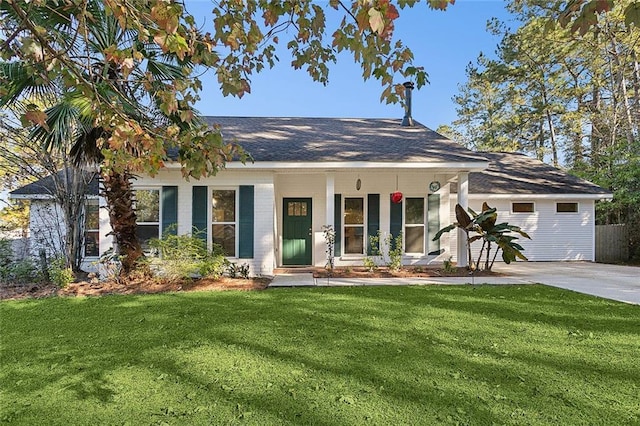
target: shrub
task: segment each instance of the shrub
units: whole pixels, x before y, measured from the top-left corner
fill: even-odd
[[[11,242],[6,239],[0,239],[0,282],[4,282],[7,281],[10,274],[10,270],[13,262],[13,253],[11,247]]]
[[[393,271],[399,271],[402,267],[403,240],[402,232],[392,240],[392,236],[390,233],[387,237],[388,239],[386,242],[389,248],[389,255],[388,253],[389,260],[387,263],[388,268]],[[391,241],[394,241],[392,246]]]
[[[455,267],[453,265],[452,258],[450,255],[448,259],[443,261],[443,269],[445,273],[451,273],[455,271]]]
[[[244,279],[248,279],[250,275],[250,267],[248,263],[246,263],[239,265],[236,263],[229,262],[227,268],[227,273],[230,278],[236,278],[240,277]]]
[[[327,264],[326,262],[325,268],[331,272],[334,270],[335,260],[335,255],[334,257],[335,249],[335,232],[332,225],[323,225],[322,229],[325,240],[326,247],[325,251],[327,259]]]
[[[158,252],[158,257],[151,259],[151,265],[157,269],[160,274],[170,279],[188,279],[204,276],[218,278],[222,276],[228,263],[220,246],[215,244],[212,250],[208,250],[205,241],[196,235],[166,235],[162,238],[150,241],[150,245]]]
[[[376,262],[373,257],[367,256],[365,256],[363,260],[363,264],[365,268],[368,272],[373,272],[377,270],[378,266]]]
[[[13,253],[11,243],[9,239],[0,238],[0,268],[9,266],[13,261]]]
[[[10,240],[4,239],[0,239],[0,282],[23,283],[28,283],[41,280],[38,270],[36,266],[31,258],[27,258],[20,260],[14,260],[13,253]]]
[[[108,281],[109,280],[120,281],[120,274],[122,270],[122,263],[120,259],[120,255],[116,254],[112,248],[110,248],[99,257],[98,263],[100,266],[100,271]]]
[[[502,250],[502,260],[508,264],[517,259],[528,260],[522,252],[524,248],[515,241],[519,238],[509,234],[513,232],[530,240],[530,236],[519,227],[505,222],[497,224],[497,209],[490,206],[484,201],[481,213],[477,213],[468,207],[469,214],[459,203],[455,205],[456,222],[439,230],[434,237],[433,241],[440,239],[443,234],[455,229],[461,229],[466,235],[469,265],[469,269],[481,269],[484,262],[484,270],[491,270],[498,253]],[[476,262],[472,260],[471,243],[482,240],[482,246]],[[492,259],[491,254],[492,247],[494,250]],[[485,258],[483,263],[483,254]]]
[[[378,262],[384,263],[390,271],[399,271],[402,267],[403,240],[402,233],[400,233],[394,238],[392,234],[386,234],[383,239],[381,232],[379,230],[377,236],[372,236],[369,238],[369,242],[371,249],[372,257],[365,256],[364,260],[365,266],[369,271],[375,270],[379,264]]]
[[[49,275],[51,282],[60,288],[64,288],[74,281],[75,277],[72,268],[66,266],[66,262],[64,257],[57,257],[51,261],[48,270]]]

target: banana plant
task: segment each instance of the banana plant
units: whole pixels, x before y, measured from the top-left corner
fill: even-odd
[[[515,241],[519,237],[508,234],[514,232],[525,238],[531,239],[529,235],[518,226],[502,223],[497,224],[497,210],[484,202],[482,206],[482,210],[479,214],[469,208],[469,213],[460,205],[456,203],[455,212],[457,221],[439,230],[434,237],[434,241],[440,239],[443,234],[455,229],[460,229],[465,233],[467,241],[468,257],[471,261],[469,267],[476,270],[480,268],[484,256],[484,270],[491,270],[499,252],[502,251],[502,260],[508,264],[518,259],[528,260],[522,252],[524,248]],[[474,264],[471,252],[471,243],[482,240],[482,246],[477,260]],[[493,248],[493,257],[490,256]]]

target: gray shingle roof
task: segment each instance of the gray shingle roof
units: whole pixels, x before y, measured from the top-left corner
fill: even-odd
[[[400,120],[382,119],[225,117],[205,117],[210,124],[221,124],[223,134],[227,140],[234,139],[252,154],[255,161],[321,162],[326,161],[421,162],[462,162],[489,161],[489,168],[483,171],[470,173],[469,192],[474,194],[578,194],[611,195],[609,191],[523,154],[495,152],[485,152],[475,153],[419,124],[412,127],[401,127]],[[11,192],[11,195],[23,196],[52,194],[53,179],[48,177]],[[98,195],[98,178],[91,181],[89,194]],[[451,191],[456,192],[455,183]]]
[[[45,196],[52,195],[55,191],[55,183],[52,175],[26,185],[10,192],[10,197],[15,196],[19,198],[34,196]],[[89,182],[88,195],[98,195],[99,184],[97,175],[94,175],[93,179]],[[59,178],[63,178],[64,170],[57,173]],[[87,178],[89,178],[89,174],[87,174]]]
[[[518,153],[490,152],[481,152],[480,155],[490,160],[489,166],[485,171],[469,173],[469,192],[479,194],[578,194],[611,195],[610,191],[585,180],[581,179],[540,161]]]
[[[427,163],[450,162],[482,162],[486,161],[482,156],[469,150],[449,139],[416,122],[414,126],[402,127],[400,119],[314,118],[240,117],[210,117],[204,117],[209,124],[219,124],[225,140],[230,141],[234,140],[252,155],[255,161],[274,162],[341,162],[358,161],[391,162],[422,162]]]

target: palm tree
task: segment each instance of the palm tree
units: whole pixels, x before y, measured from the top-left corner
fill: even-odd
[[[31,137],[42,144],[43,150],[62,150],[70,145],[70,149],[62,154],[71,156],[77,167],[101,165],[102,193],[106,200],[111,224],[116,243],[116,253],[120,255],[123,273],[127,274],[135,268],[143,253],[136,234],[136,220],[132,179],[140,167],[126,159],[144,157],[145,142],[157,150],[158,138],[168,126],[173,126],[174,133],[196,129],[203,124],[189,106],[175,100],[176,108],[166,108],[167,87],[189,78],[192,68],[188,58],[180,59],[162,52],[157,44],[146,42],[144,34],[131,29],[123,30],[115,16],[106,14],[101,2],[91,0],[86,4],[87,20],[80,23],[73,14],[41,13],[42,8],[35,8],[28,16],[30,25],[48,29],[48,46],[56,46],[55,50],[64,53],[50,61],[26,61],[0,62],[0,81],[5,88],[0,94],[0,108],[9,107],[20,110],[26,115],[34,110],[27,100],[37,98],[49,105],[41,117],[34,113],[36,123],[31,130]],[[0,18],[24,19],[25,11],[12,7],[11,2],[1,2],[0,7]],[[50,70],[67,61],[61,72],[49,79]],[[73,78],[89,84],[70,85],[68,80]],[[113,149],[112,136],[118,136],[117,149]],[[104,105],[118,105],[116,113]],[[189,114],[195,119],[184,120],[184,113]],[[46,54],[43,42],[37,45]],[[131,51],[138,60],[130,60]]]

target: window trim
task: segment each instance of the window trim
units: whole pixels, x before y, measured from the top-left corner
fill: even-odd
[[[84,202],[83,211],[84,220],[83,221],[83,238],[82,247],[83,259],[95,259],[99,258],[100,254],[100,202],[99,198],[93,197],[87,197]],[[98,222],[97,220],[98,228],[87,228],[87,205],[94,202],[97,207]],[[96,255],[87,255],[86,251],[87,247],[86,243],[87,241],[87,232],[93,232],[97,233],[98,237],[96,242],[98,254]]]
[[[536,203],[532,201],[511,201],[510,206],[511,214],[532,214],[536,213],[537,209],[536,208]],[[532,211],[520,212],[514,211],[514,205],[517,204],[531,204],[532,208]]]
[[[555,213],[561,215],[576,215],[580,213],[580,203],[576,201],[577,202],[567,201],[556,201],[555,204]],[[575,211],[558,211],[558,205],[561,204],[573,204],[577,207]]]
[[[234,195],[235,199],[234,204],[234,222],[215,222],[215,224],[222,225],[227,225],[234,224],[234,256],[226,256],[227,259],[238,259],[239,247],[239,186],[208,186],[208,204],[208,210],[207,214],[209,227],[207,234],[207,246],[211,248],[214,244],[213,237],[213,230],[212,228],[214,224],[213,219],[213,191],[234,191]]]
[[[419,256],[421,257],[426,255],[427,227],[428,216],[428,212],[427,197],[423,195],[421,196],[403,195],[403,254],[409,256]],[[423,207],[423,211],[422,224],[407,224],[406,221],[407,217],[406,206],[406,200],[410,198],[415,198],[422,199]],[[407,252],[406,246],[407,238],[406,239],[407,234],[406,229],[408,227],[422,227],[423,231],[423,237],[422,252]]]
[[[366,256],[367,254],[368,241],[367,226],[368,209],[367,204],[367,197],[363,195],[344,195],[343,193],[341,203],[342,233],[341,237],[342,251],[342,258],[347,258],[351,257],[358,258]],[[363,224],[346,224],[345,219],[345,207],[347,199],[361,199],[363,204]],[[361,227],[363,231],[363,249],[362,253],[347,253],[346,240],[346,227]]]
[[[158,191],[158,222],[144,222],[138,221],[137,212],[136,215],[136,227],[139,225],[158,225],[158,232],[155,238],[162,239],[162,216],[163,208],[162,186],[140,186],[133,189],[135,197],[135,192],[140,191]],[[137,210],[135,204],[133,208]]]

